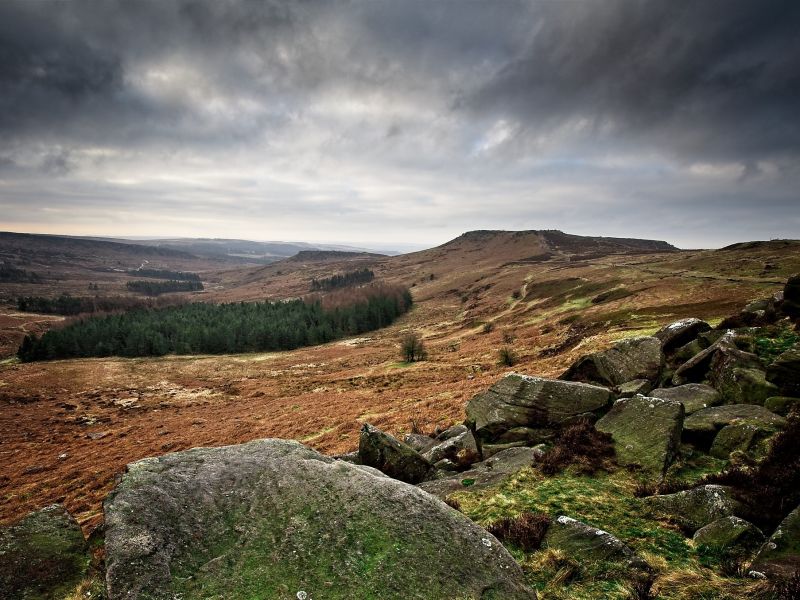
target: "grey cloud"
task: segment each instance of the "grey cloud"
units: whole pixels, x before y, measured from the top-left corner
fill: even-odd
[[[586,118],[593,124],[593,138],[602,140],[605,124],[610,134],[693,156],[733,160],[789,154],[796,156],[800,145],[800,43],[800,5],[790,1],[750,2],[746,0],[651,2],[616,0],[602,3],[570,2],[541,4],[529,43],[520,57],[503,65],[481,89],[461,100],[473,110],[513,114],[536,127],[552,126],[569,118]]]
[[[333,229],[348,242],[384,229],[388,239],[434,242],[469,228],[560,228],[580,233],[652,235],[699,246],[706,226],[721,210],[731,217],[723,242],[751,237],[754,221],[778,235],[795,235],[800,141],[800,4],[787,1],[710,0],[573,2],[529,1],[477,2],[441,1],[116,0],[8,0],[0,4],[0,187],[0,200],[8,222],[29,223],[27,213],[48,222],[102,222],[87,215],[139,214],[153,228],[179,224],[181,213],[206,224],[202,235],[252,235],[278,221],[297,238]],[[131,220],[106,217],[109,228]]]

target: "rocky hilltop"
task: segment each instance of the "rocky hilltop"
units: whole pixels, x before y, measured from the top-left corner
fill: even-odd
[[[632,337],[577,359],[558,379],[511,373],[468,400],[465,422],[431,433],[411,432],[401,440],[365,423],[356,453],[329,458],[295,442],[271,439],[218,448],[200,448],[133,462],[105,503],[105,529],[92,540],[93,553],[74,522],[60,507],[49,507],[0,532],[0,595],[4,598],[63,598],[69,592],[110,599],[271,598],[537,598],[643,598],[798,598],[800,584],[800,276],[790,277],[783,292],[753,303],[715,326],[696,318],[680,319],[647,336]]]

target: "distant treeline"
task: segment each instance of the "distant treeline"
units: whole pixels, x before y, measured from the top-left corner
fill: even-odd
[[[164,302],[160,301],[120,296],[94,297],[74,297],[66,293],[54,298],[35,296],[17,297],[17,309],[23,312],[72,316],[80,314],[104,312],[112,312],[146,308],[154,308],[166,306]],[[169,304],[176,303],[170,299]]]
[[[366,268],[358,270],[334,275],[328,278],[318,279],[312,279],[311,286],[311,291],[326,291],[367,283],[374,279],[374,272]]]
[[[159,269],[138,269],[136,270],[129,270],[128,273],[137,276],[147,278],[162,279],[184,281],[200,281],[200,277],[197,273],[189,272],[175,271]]]
[[[151,296],[155,296],[166,293],[175,292],[198,291],[204,289],[202,283],[198,281],[179,281],[175,280],[161,281],[155,281],[138,280],[126,282],[127,289],[134,292],[141,293]]]
[[[100,317],[91,317],[45,333],[41,338],[31,335],[26,336],[18,351],[19,358],[24,361],[97,356],[158,356],[170,353],[181,354],[206,353],[210,354],[286,350],[323,343],[387,326],[410,308],[412,300],[407,287],[374,286],[334,301],[316,298],[278,302],[213,304],[197,303],[156,310],[140,310]],[[336,304],[347,298],[356,300],[348,305]]]
[[[42,278],[37,273],[20,269],[10,265],[0,264],[0,282],[7,283],[42,283]]]

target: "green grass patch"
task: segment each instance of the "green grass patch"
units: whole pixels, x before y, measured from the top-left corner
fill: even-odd
[[[671,564],[684,565],[691,562],[693,552],[683,535],[678,531],[655,521],[648,516],[641,501],[632,495],[636,485],[635,475],[621,469],[613,473],[598,473],[593,476],[580,476],[568,470],[558,476],[549,478],[531,469],[526,469],[496,489],[457,492],[455,496],[465,514],[481,524],[487,524],[503,517],[514,516],[526,511],[546,514],[554,518],[560,515],[566,515],[611,532],[636,550],[654,553],[667,558]]]
[[[767,337],[756,337],[754,341],[755,351],[758,356],[768,364],[773,361],[781,354],[800,341],[800,335],[787,328],[782,328],[774,335]]]

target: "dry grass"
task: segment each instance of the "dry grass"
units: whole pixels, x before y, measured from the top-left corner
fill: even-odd
[[[502,542],[519,548],[526,552],[530,552],[539,548],[552,520],[546,515],[526,512],[514,517],[506,517],[498,520],[488,525],[487,530]]]
[[[101,502],[126,464],[141,458],[192,447],[234,444],[265,437],[309,439],[312,447],[331,454],[355,449],[361,423],[366,420],[396,435],[406,432],[413,417],[425,431],[464,419],[463,406],[473,395],[491,386],[506,370],[495,363],[504,333],[513,330],[518,372],[557,377],[579,355],[603,347],[645,323],[651,328],[686,315],[714,319],[780,288],[779,282],[759,278],[757,273],[736,274],[735,263],[743,256],[776,264],[780,273],[800,270],[799,250],[750,249],[737,253],[696,252],[664,255],[617,255],[573,262],[555,252],[549,261],[518,262],[544,252],[536,237],[527,234],[489,240],[468,238],[454,245],[400,257],[361,259],[356,264],[374,269],[377,281],[413,286],[415,307],[392,326],[355,345],[332,344],[290,352],[247,355],[56,361],[46,364],[0,364],[0,437],[3,441],[4,467],[0,480],[0,523],[60,499],[88,531],[102,519]],[[207,272],[213,265],[157,265],[166,268],[205,272],[208,292],[196,297],[207,301],[241,301],[300,296],[307,292],[309,279],[351,269],[356,262],[286,262],[263,267]],[[613,281],[633,289],[649,288],[647,293],[589,306],[559,288],[556,309],[549,309],[520,289],[524,284],[540,296],[548,281],[572,280],[577,286]],[[102,293],[120,293],[122,278],[72,265],[58,272],[64,290],[79,296],[91,281],[99,281]],[[397,341],[408,331],[418,331],[430,354],[427,361],[410,365],[397,362]],[[18,318],[0,319],[0,336],[22,337]],[[0,290],[7,298],[44,292],[17,286]],[[495,322],[495,331],[485,334],[467,323]],[[592,326],[578,330],[570,324],[584,322]],[[693,273],[681,273],[691,258]],[[47,284],[48,294],[63,291]],[[561,348],[543,357],[544,348]],[[519,299],[507,303],[515,290]]]

